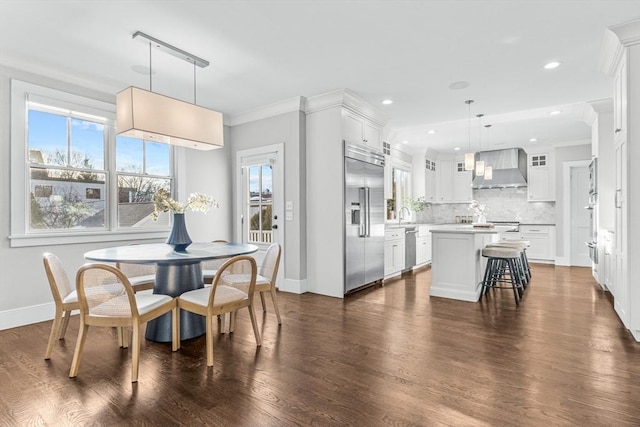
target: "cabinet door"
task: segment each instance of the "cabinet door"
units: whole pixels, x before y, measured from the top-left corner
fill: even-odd
[[[472,171],[464,171],[464,162],[455,162],[453,166],[454,185],[453,192],[453,197],[456,202],[469,202],[473,199],[472,194]]]
[[[619,134],[626,133],[627,107],[627,80],[626,82],[627,73],[626,60],[623,58],[615,76],[614,87],[614,130],[617,136]]]
[[[429,261],[428,257],[427,244],[427,237],[420,237],[416,239],[416,264],[419,265],[425,263]]]
[[[534,233],[522,233],[521,235],[523,240],[526,240],[530,242],[530,246],[527,250],[527,257],[532,260],[551,260],[550,241],[549,235],[542,233],[538,234]]]
[[[404,240],[392,240],[385,242],[385,262],[384,275],[387,276],[394,274],[400,271],[404,268]]]
[[[425,200],[429,202],[433,203],[437,201],[436,196],[436,162],[433,160],[425,159]]]
[[[438,169],[437,174],[438,178],[437,183],[437,198],[438,202],[448,202],[453,201],[453,161],[447,160],[439,160],[438,165]]]
[[[365,120],[364,125],[364,143],[368,146],[376,150],[380,151],[382,150],[381,131],[379,127]]]
[[[528,201],[546,201],[551,199],[550,192],[550,181],[548,168],[530,168],[529,172],[528,193]]]
[[[364,119],[354,115],[346,113],[343,120],[344,130],[344,138],[348,141],[357,143],[362,144],[364,139],[364,130],[363,132]]]

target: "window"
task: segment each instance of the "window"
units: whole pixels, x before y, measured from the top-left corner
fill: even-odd
[[[249,166],[245,168],[247,180],[248,195],[247,199],[248,205],[248,220],[245,225],[248,229],[248,243],[271,243],[273,240],[272,221],[273,217],[273,166],[269,163],[257,165]]]
[[[160,216],[161,220],[154,222],[151,217],[153,210],[151,196],[159,187],[170,191],[173,186],[172,146],[116,136],[115,123],[115,105],[19,81],[12,80],[12,165],[26,165],[12,168],[12,182],[11,207],[12,215],[11,232],[12,246],[25,246],[47,243],[67,243],[102,240],[117,240],[113,233],[128,233],[144,229],[166,230],[169,223],[169,215]],[[101,238],[73,238],[100,234]],[[106,232],[111,236],[104,238]]]
[[[465,163],[463,162],[457,162],[457,172],[465,172]]]

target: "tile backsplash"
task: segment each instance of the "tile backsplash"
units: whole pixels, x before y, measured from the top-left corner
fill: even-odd
[[[505,188],[503,189],[487,189],[473,190],[473,196],[478,203],[487,205],[486,218],[490,221],[513,221],[519,218],[520,223],[539,224],[555,224],[555,202],[527,202],[527,188]],[[433,222],[440,223],[450,223],[455,222],[455,216],[473,215],[468,209],[468,204],[462,203],[454,204],[438,204],[428,205],[424,211],[417,213],[416,221],[427,223]]]

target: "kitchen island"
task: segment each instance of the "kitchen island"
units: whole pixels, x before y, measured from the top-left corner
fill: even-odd
[[[432,277],[430,291],[431,296],[448,298],[474,302],[478,301],[481,291],[481,282],[483,278],[486,261],[482,256],[481,250],[489,243],[499,241],[501,233],[509,231],[513,228],[506,226],[484,227],[475,227],[471,225],[456,224],[435,226],[431,227],[432,239]]]

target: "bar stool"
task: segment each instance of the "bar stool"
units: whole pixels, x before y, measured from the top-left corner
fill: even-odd
[[[482,256],[487,258],[487,265],[485,271],[480,298],[487,293],[488,289],[505,289],[512,288],[516,305],[519,305],[520,300],[523,296],[524,284],[523,270],[518,266],[521,258],[522,250],[517,248],[499,247],[485,247],[482,251]],[[512,286],[501,286],[497,283],[510,283]],[[504,276],[508,275],[508,279]]]
[[[518,248],[522,251],[521,260],[521,265],[525,278],[525,288],[529,282],[532,277],[527,255],[526,254],[526,249],[530,247],[530,242],[525,240],[519,240],[515,241],[502,241],[489,244],[488,247]]]

